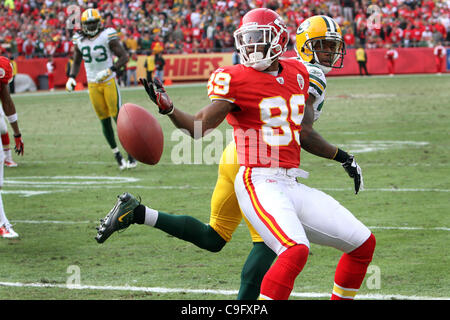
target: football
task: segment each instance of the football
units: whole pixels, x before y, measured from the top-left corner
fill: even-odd
[[[157,164],[161,157],[163,151],[164,139],[162,129],[157,119],[144,108],[135,104],[129,103],[125,103],[119,110],[117,122],[117,131],[120,142],[125,150],[138,161],[146,164],[153,165]]]

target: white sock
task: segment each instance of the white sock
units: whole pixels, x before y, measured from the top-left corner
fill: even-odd
[[[158,218],[158,211],[145,206],[145,217],[144,224],[150,226],[154,227]]]
[[[0,226],[6,225],[4,226],[9,226],[10,224],[6,216],[4,211],[2,198],[0,193]]]

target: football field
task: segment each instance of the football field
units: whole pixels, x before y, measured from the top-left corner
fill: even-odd
[[[121,89],[123,103],[130,102],[143,106],[157,118],[165,132],[164,151],[160,163],[154,166],[139,164],[135,169],[120,171],[104,138],[86,92],[33,93],[13,95],[25,145],[25,157],[13,157],[20,165],[16,168],[5,168],[5,180],[2,193],[6,214],[21,238],[12,240],[0,239],[0,299],[71,299],[199,299],[235,299],[240,281],[240,271],[252,245],[245,223],[241,224],[228,244],[218,253],[210,253],[150,227],[134,225],[121,233],[117,233],[100,246],[94,239],[99,219],[104,217],[115,203],[117,195],[127,191],[141,197],[144,204],[165,212],[191,215],[207,223],[209,219],[210,198],[216,181],[218,158],[227,141],[230,128],[225,122],[207,139],[194,142],[180,135],[168,118],[158,114],[142,88]],[[314,126],[328,141],[354,154],[363,171],[365,190],[355,196],[352,182],[339,163],[302,152],[301,167],[310,173],[309,178],[300,182],[324,191],[340,202],[372,230],[377,240],[374,258],[357,299],[450,299],[450,134],[450,75],[401,75],[393,77],[346,77],[329,79],[323,113]],[[334,272],[341,253],[334,249],[312,244],[308,262],[296,282],[291,299],[330,299]],[[193,113],[208,103],[206,83],[168,86],[167,90],[177,108]]]

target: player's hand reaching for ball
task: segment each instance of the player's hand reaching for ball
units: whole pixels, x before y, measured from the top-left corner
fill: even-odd
[[[153,102],[157,105],[159,109],[159,113],[169,115],[173,112],[174,107],[172,102],[165,89],[163,85],[158,78],[155,78],[154,81],[150,81],[150,82],[143,78],[140,78],[139,81],[144,87],[148,95]]]

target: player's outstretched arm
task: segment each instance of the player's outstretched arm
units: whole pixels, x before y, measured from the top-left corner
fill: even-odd
[[[188,135],[195,139],[201,138],[211,130],[217,127],[224,120],[226,116],[234,107],[230,102],[223,100],[215,100],[210,104],[206,106],[194,115],[192,115],[174,107],[172,100],[171,100],[159,79],[155,78],[154,82],[141,78],[139,81],[144,87],[149,97],[158,106],[160,114],[165,114],[169,116],[172,122],[177,128],[186,130]]]
[[[69,77],[66,83],[66,90],[71,93],[74,89],[76,85],[76,77],[78,74],[80,69],[82,58],[82,54],[77,45],[76,44],[74,48],[73,63],[71,69],[69,73]]]
[[[362,171],[360,167],[356,162],[353,155],[351,155],[326,141],[318,132],[313,129],[313,119],[314,115],[313,106],[313,98],[311,95],[306,103],[304,115],[302,122],[302,129],[300,133],[300,139],[302,148],[307,151],[315,155],[340,162],[347,173],[354,181],[355,195],[360,191],[358,190],[363,190],[363,182]]]

